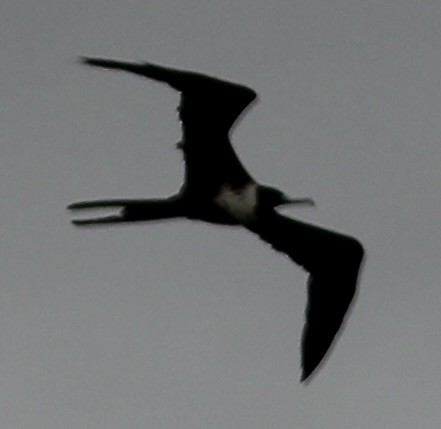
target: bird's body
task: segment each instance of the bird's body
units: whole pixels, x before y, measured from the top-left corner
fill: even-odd
[[[181,121],[183,138],[177,147],[183,151],[185,166],[184,182],[176,195],[163,199],[89,201],[71,204],[68,208],[76,210],[108,207],[122,209],[120,214],[100,218],[73,220],[77,226],[171,219],[177,218],[203,221],[217,224],[242,226],[256,234],[275,249],[285,254],[309,273],[306,321],[302,342],[302,381],[310,376],[324,358],[340,328],[355,293],[358,276],[364,252],[360,243],[352,237],[307,224],[281,215],[274,208],[286,204],[314,204],[310,198],[291,199],[277,189],[257,183],[247,171],[235,153],[229,138],[230,129],[243,111],[256,97],[256,93],[250,88],[197,73],[176,70],[148,63],[136,64],[104,59],[84,58],[83,63],[94,66],[131,72],[167,84],[181,93],[181,101],[177,110]]]

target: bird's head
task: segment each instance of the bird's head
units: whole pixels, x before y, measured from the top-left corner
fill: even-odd
[[[265,211],[272,210],[277,207],[284,205],[307,205],[312,206],[316,203],[310,198],[292,198],[288,196],[281,191],[275,188],[267,186],[260,186],[258,190],[258,205],[261,210]]]

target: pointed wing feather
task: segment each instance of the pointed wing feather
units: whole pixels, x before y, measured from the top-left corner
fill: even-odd
[[[257,96],[255,91],[243,85],[229,82],[203,74],[166,67],[151,63],[134,63],[98,58],[82,57],[81,61],[85,64],[108,69],[121,70],[140,75],[159,82],[165,83],[181,93],[182,99],[180,114],[184,126],[200,130],[221,131],[227,133],[236,120],[243,111]]]
[[[259,221],[249,229],[258,235],[276,250],[286,254],[293,261],[301,266],[309,273],[307,306],[305,314],[306,319],[302,337],[302,381],[306,380],[320,364],[328,352],[335,338],[341,327],[356,291],[357,282],[364,251],[360,243],[354,238],[288,218],[278,214],[274,214]]]

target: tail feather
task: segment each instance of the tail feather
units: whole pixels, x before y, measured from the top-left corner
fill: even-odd
[[[133,200],[105,200],[87,201],[70,204],[67,208],[71,210],[118,208],[121,210],[120,214],[102,217],[83,219],[73,219],[72,224],[79,226],[130,222],[149,221],[169,219],[183,217],[184,215],[181,199],[172,197],[167,199]]]

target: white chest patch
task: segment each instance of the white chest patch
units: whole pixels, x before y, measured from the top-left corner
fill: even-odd
[[[240,222],[246,222],[252,220],[255,216],[255,210],[257,202],[257,187],[254,183],[241,188],[234,188],[229,185],[223,185],[219,193],[215,199],[215,203],[229,213],[229,214]]]

